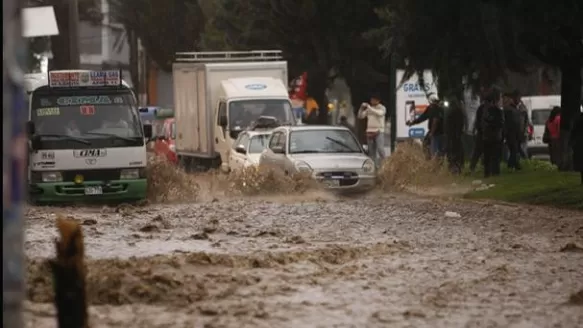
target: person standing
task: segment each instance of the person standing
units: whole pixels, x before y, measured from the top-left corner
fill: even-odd
[[[569,143],[572,148],[573,152],[573,165],[575,170],[580,172],[581,178],[581,183],[583,186],[583,113],[580,113],[578,118],[576,119],[572,129],[570,138]]]
[[[464,131],[466,130],[466,118],[465,111],[461,102],[456,97],[449,97],[449,105],[445,110],[445,116],[444,125],[446,148],[446,152],[450,170],[453,174],[460,174],[462,171],[464,161],[463,138]]]
[[[360,108],[357,115],[358,119],[367,119],[367,126],[366,130],[368,150],[369,154],[375,162],[377,168],[380,167],[385,157],[384,142],[386,108],[380,103],[381,99],[380,96],[375,94],[370,99],[370,103],[363,103]]]
[[[430,95],[429,100],[430,104],[420,116],[413,120],[406,122],[407,126],[410,126],[422,123],[428,120],[429,122],[429,129],[428,133],[430,142],[431,153],[432,157],[442,158],[444,154],[444,108],[439,104],[439,100],[436,95]]]
[[[552,110],[545,124],[545,132],[547,132],[547,136],[544,136],[543,141],[548,142],[548,146],[551,164],[555,165],[559,167],[560,166],[562,153],[561,151],[560,128],[560,122],[561,118],[560,111],[560,107],[556,106]]]
[[[533,125],[528,114],[528,110],[522,101],[519,91],[515,90],[512,95],[514,103],[518,111],[519,115],[519,125],[522,132],[520,136],[519,145],[519,154],[521,158],[526,160],[529,158],[528,154],[528,150],[527,143],[529,139],[530,135],[529,131],[532,129]]]
[[[491,176],[495,176],[500,174],[500,165],[504,132],[504,114],[502,111],[500,101],[500,92],[495,88],[490,90],[485,98],[485,101],[482,114],[480,118],[481,133],[483,146],[484,166],[484,176],[487,178]]]
[[[478,161],[482,158],[483,152],[483,146],[482,129],[481,122],[484,108],[486,104],[483,98],[485,96],[482,95],[481,103],[476,112],[475,118],[473,126],[474,140],[474,146],[470,162],[470,172],[474,174]]]
[[[515,105],[511,94],[506,94],[504,97],[504,104],[503,111],[504,109],[505,131],[504,136],[506,141],[506,145],[508,150],[507,165],[509,169],[521,170],[521,167],[519,157],[519,150],[521,137],[523,133],[521,129],[519,112]]]

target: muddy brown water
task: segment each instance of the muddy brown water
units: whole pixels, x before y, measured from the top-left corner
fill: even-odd
[[[50,273],[44,261],[54,255],[53,241],[56,236],[54,219],[58,212],[83,221],[88,262],[88,291],[92,327],[419,327],[583,327],[583,309],[571,296],[583,289],[583,253],[576,247],[583,245],[583,213],[540,208],[426,198],[404,194],[373,194],[345,199],[319,193],[300,196],[216,199],[187,204],[162,204],[143,206],[54,208],[32,207],[27,209],[26,253],[29,259],[26,311],[27,328],[56,327]],[[444,212],[457,212],[461,217],[447,217]]]

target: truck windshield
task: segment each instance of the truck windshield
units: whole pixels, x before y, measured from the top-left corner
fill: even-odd
[[[253,100],[245,100],[231,101],[229,105],[229,125],[231,129],[240,130],[244,129],[250,126],[261,116],[269,116],[274,117],[278,120],[280,124],[295,124],[295,119],[292,112],[290,101],[286,99],[255,99]]]
[[[47,88],[33,92],[31,102],[31,119],[35,124],[35,133],[41,140],[43,144],[52,144],[43,146],[44,149],[56,149],[79,148],[79,143],[75,143],[75,147],[71,147],[71,136],[89,141],[87,147],[118,147],[137,146],[143,144],[143,139],[140,121],[135,105],[135,99],[130,89],[118,90],[51,90]]]

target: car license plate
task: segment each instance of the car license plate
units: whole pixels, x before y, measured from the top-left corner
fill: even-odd
[[[85,195],[100,195],[104,192],[102,192],[102,187],[100,186],[87,186],[89,187],[85,187],[84,191]]]
[[[327,179],[329,180],[324,180],[323,182],[326,187],[335,187],[339,186],[340,181],[339,180]]]

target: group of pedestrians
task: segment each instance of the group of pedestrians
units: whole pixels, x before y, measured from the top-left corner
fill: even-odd
[[[474,147],[470,164],[470,171],[474,172],[479,160],[483,157],[484,171],[485,177],[499,175],[501,162],[504,156],[509,169],[518,170],[522,169],[520,161],[528,158],[527,149],[528,139],[531,135],[532,127],[526,106],[521,102],[519,92],[508,93],[503,95],[496,89],[490,89],[482,96],[482,102],[477,110],[473,129],[475,137]]]

